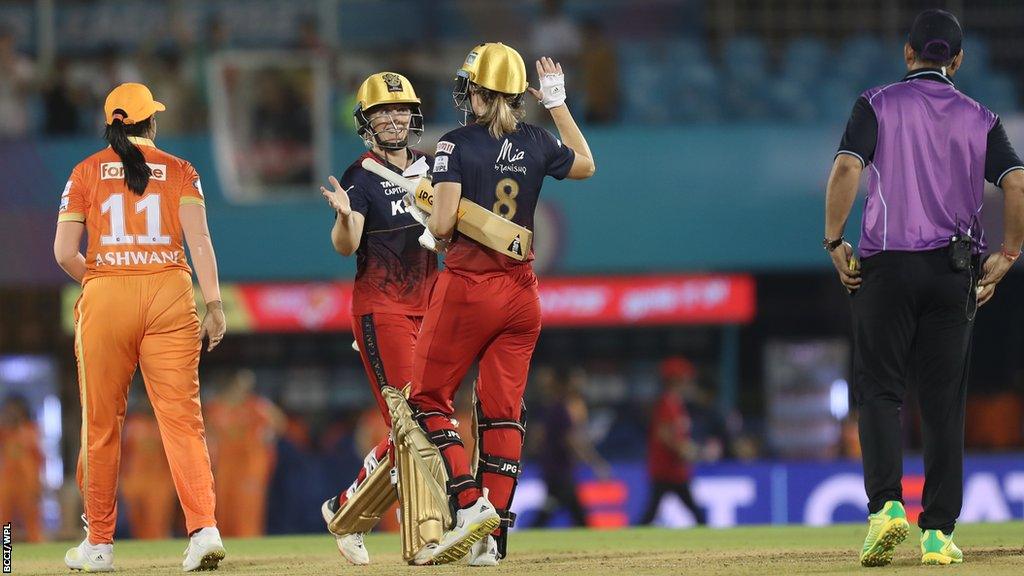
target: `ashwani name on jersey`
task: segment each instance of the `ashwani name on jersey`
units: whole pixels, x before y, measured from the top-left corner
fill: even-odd
[[[171,251],[139,251],[97,252],[95,256],[95,266],[128,266],[154,264],[183,264],[182,252],[178,250]]]

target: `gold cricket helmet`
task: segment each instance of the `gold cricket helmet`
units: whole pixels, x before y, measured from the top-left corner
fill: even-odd
[[[370,75],[361,85],[356,94],[357,103],[353,113],[357,134],[362,137],[367,146],[371,147],[375,144],[383,148],[394,149],[401,149],[408,146],[408,137],[398,142],[385,142],[380,138],[381,130],[374,130],[369,119],[374,107],[392,104],[408,104],[411,111],[408,132],[416,135],[418,142],[423,132],[424,124],[420,106],[421,102],[409,80],[400,74],[389,72],[380,72]]]
[[[525,64],[520,54],[511,47],[499,42],[478,44],[468,55],[464,63],[456,75],[453,95],[457,108],[464,109],[467,102],[470,85],[477,85],[490,90],[516,97],[512,105],[518,106],[528,86]]]

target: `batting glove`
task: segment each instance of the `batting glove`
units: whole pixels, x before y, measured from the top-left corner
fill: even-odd
[[[564,104],[566,99],[564,74],[554,73],[547,73],[540,76],[540,90],[542,94],[541,103],[548,109],[555,108]]]

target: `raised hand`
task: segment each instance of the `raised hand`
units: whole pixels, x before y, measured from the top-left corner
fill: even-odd
[[[528,86],[528,90],[548,109],[555,108],[564,104],[566,97],[564,82],[564,74],[560,64],[547,57],[543,57],[535,63],[539,79],[540,90]]]
[[[333,175],[329,177],[329,181],[334,190],[332,191],[322,186],[320,188],[322,195],[333,209],[341,215],[346,217],[350,215],[352,211],[349,198],[346,192],[337,179]]]

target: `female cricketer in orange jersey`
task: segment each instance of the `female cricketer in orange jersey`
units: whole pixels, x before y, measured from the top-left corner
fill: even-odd
[[[509,510],[519,473],[524,427],[522,404],[529,364],[541,328],[540,305],[531,254],[525,262],[514,260],[455,233],[445,258],[445,268],[435,283],[416,348],[410,402],[431,438],[455,438],[452,400],[471,363],[479,357],[478,402],[478,468],[473,478],[462,442],[442,441],[438,446],[449,468],[449,494],[459,507],[454,528],[444,535],[433,558],[451,562],[476,538],[470,562],[474,565],[495,565],[506,552],[507,529],[515,519]],[[455,102],[474,120],[440,138],[433,167],[434,209],[427,226],[438,239],[450,238],[455,227],[458,202],[462,196],[532,230],[535,209],[544,177],[584,179],[594,174],[595,166],[589,147],[565,104],[564,77],[560,66],[546,57],[537,63],[541,90],[529,89],[549,111],[561,137],[561,142],[544,129],[522,122],[522,102],[528,87],[524,62],[516,50],[497,42],[475,46],[456,75]],[[496,511],[502,520],[500,527],[485,539],[479,533]]]
[[[424,130],[419,100],[409,80],[397,73],[381,72],[369,76],[359,88],[354,118],[357,132],[370,150],[353,163],[339,181],[331,176],[332,191],[322,187],[322,194],[336,213],[331,238],[336,251],[345,256],[357,253],[357,268],[352,305],[353,329],[363,363],[385,423],[391,427],[389,412],[380,390],[382,386],[404,387],[412,378],[413,350],[437,267],[437,255],[418,244],[424,228],[406,210],[402,201],[404,190],[382,179],[360,166],[367,157],[413,180],[429,172],[431,158],[409,147],[410,132],[418,139]],[[367,456],[357,478],[351,485],[323,504],[322,513],[327,524],[356,492],[370,473],[381,463],[388,464],[391,437],[385,436]],[[353,564],[366,564],[370,561],[361,533],[336,534],[336,543],[343,556]]]
[[[141,365],[148,394],[155,411],[168,461],[191,539],[182,565],[186,571],[216,567],[226,553],[216,528],[214,488],[199,398],[198,366],[202,339],[208,335],[210,351],[222,340],[226,327],[220,299],[216,262],[207,225],[200,178],[191,164],[156,148],[152,140],[156,132],[155,112],[165,109],[142,84],[126,83],[115,88],[105,100],[106,139],[110,145],[76,165],[61,198],[54,250],[58,264],[84,288],[75,310],[75,341],[82,409],[82,428],[78,480],[83,499],[88,536],[79,546],[68,551],[65,561],[69,568],[90,571],[111,571],[121,437],[129,386],[137,366]],[[207,313],[200,326],[194,301],[191,271],[184,255],[183,235],[188,244],[206,304]],[[83,231],[87,233],[88,247],[84,257],[78,252]]]

